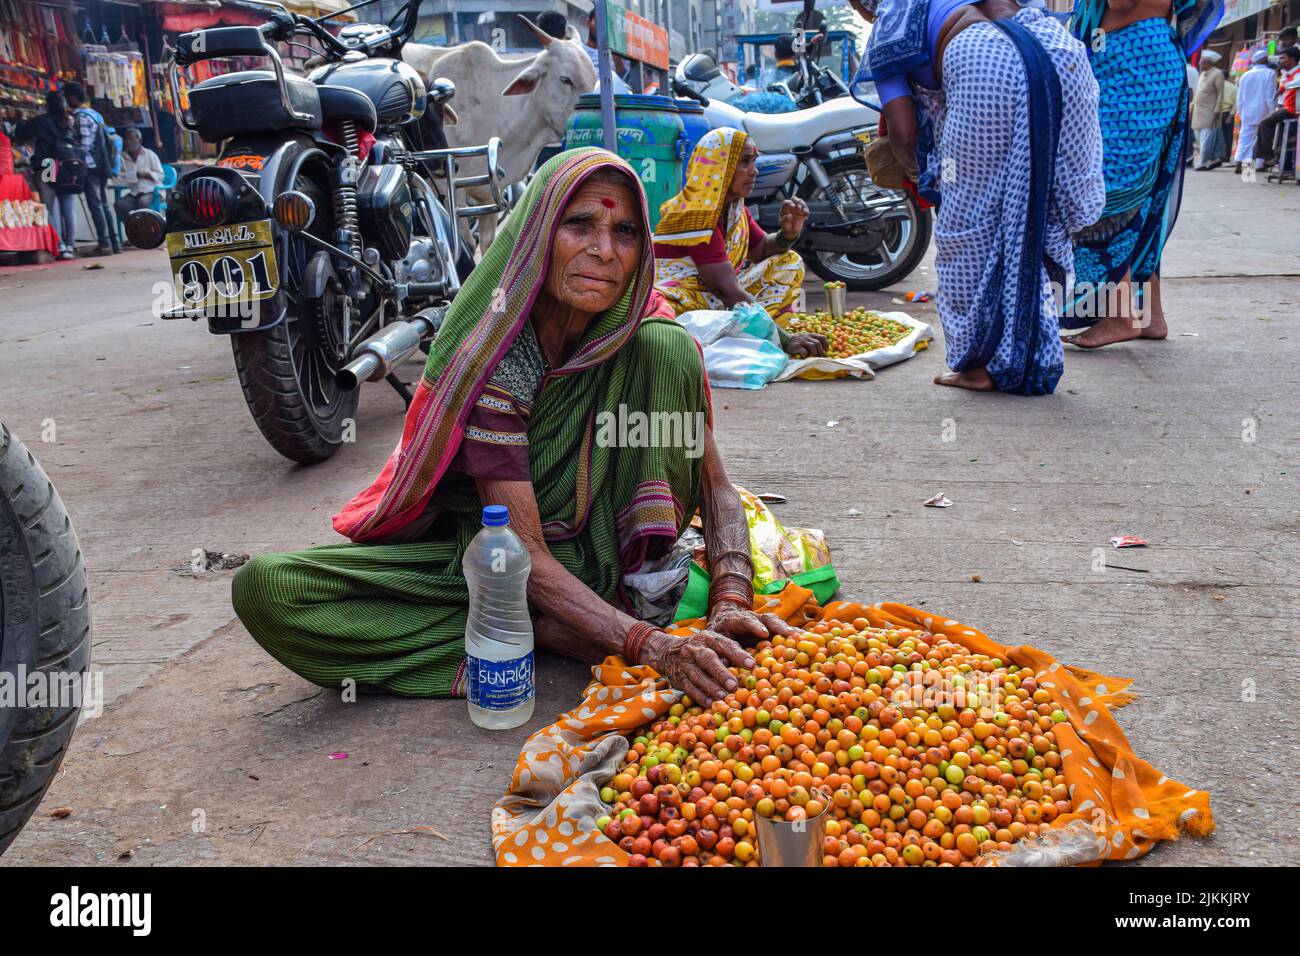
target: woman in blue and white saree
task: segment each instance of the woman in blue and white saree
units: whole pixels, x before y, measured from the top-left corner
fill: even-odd
[[[1057,312],[1072,283],[1072,235],[1098,219],[1105,202],[1097,87],[1083,46],[1040,8],[1010,0],[850,0],[859,13],[875,23],[853,94],[869,103],[872,83],[882,106],[891,148],[922,196],[937,205],[935,236],[939,310],[950,372],[937,376],[936,384],[1036,396],[1053,392],[1064,367]]]

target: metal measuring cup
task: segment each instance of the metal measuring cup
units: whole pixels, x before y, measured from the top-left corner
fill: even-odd
[[[753,820],[762,867],[820,867],[822,863],[826,824],[831,803],[829,794],[819,790],[818,794],[822,799],[822,809],[816,816],[794,821],[764,817],[756,814]]]
[[[846,286],[827,283],[825,289],[827,304],[827,309],[831,316],[836,319],[842,318],[845,312],[847,291]]]

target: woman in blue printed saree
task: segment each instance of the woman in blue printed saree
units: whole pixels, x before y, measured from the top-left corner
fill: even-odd
[[[1187,61],[1216,27],[1223,13],[1223,0],[1078,0],[1070,25],[1071,32],[1087,46],[1090,64],[1099,86],[1106,197],[1101,219],[1075,236],[1075,288],[1065,304],[1062,327],[1089,329],[1065,338],[1066,342],[1085,349],[1136,339],[1165,339],[1167,327],[1160,300],[1159,268],[1163,249],[1178,214],[1188,139],[1188,104]]]
[[[1054,288],[1070,287],[1071,235],[1097,219],[1104,201],[1096,88],[1083,47],[1041,9],[1009,0],[851,0],[860,14],[875,23],[853,94],[867,100],[873,82],[883,108],[891,148],[923,197],[938,205],[935,233],[939,309],[950,371],[935,378],[938,385],[1039,396],[1053,391],[1064,367]]]

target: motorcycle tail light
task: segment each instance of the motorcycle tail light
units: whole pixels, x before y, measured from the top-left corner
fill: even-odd
[[[315,208],[310,198],[301,192],[289,191],[278,195],[273,205],[273,216],[277,223],[287,231],[298,232],[306,229],[312,223],[315,213]]]
[[[222,179],[209,176],[199,176],[189,181],[185,188],[185,202],[192,218],[199,224],[205,226],[214,226],[224,224],[235,210],[236,196],[231,186]]]

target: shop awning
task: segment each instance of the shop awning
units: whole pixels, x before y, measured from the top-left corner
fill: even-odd
[[[1272,4],[1274,0],[1225,0],[1224,7],[1224,13],[1216,29],[1220,29],[1232,23],[1268,9]]]
[[[219,26],[259,25],[267,19],[270,7],[253,3],[212,0],[162,0],[158,4],[159,18],[165,30],[179,33]],[[356,19],[356,13],[337,14],[351,4],[341,0],[280,0],[287,9],[300,14],[313,17],[328,16],[332,19],[352,21]]]
[[[348,0],[280,0],[287,8],[294,12],[313,17],[327,16],[333,19],[354,21],[358,18],[356,12],[350,12],[340,15],[339,12],[352,5]]]

